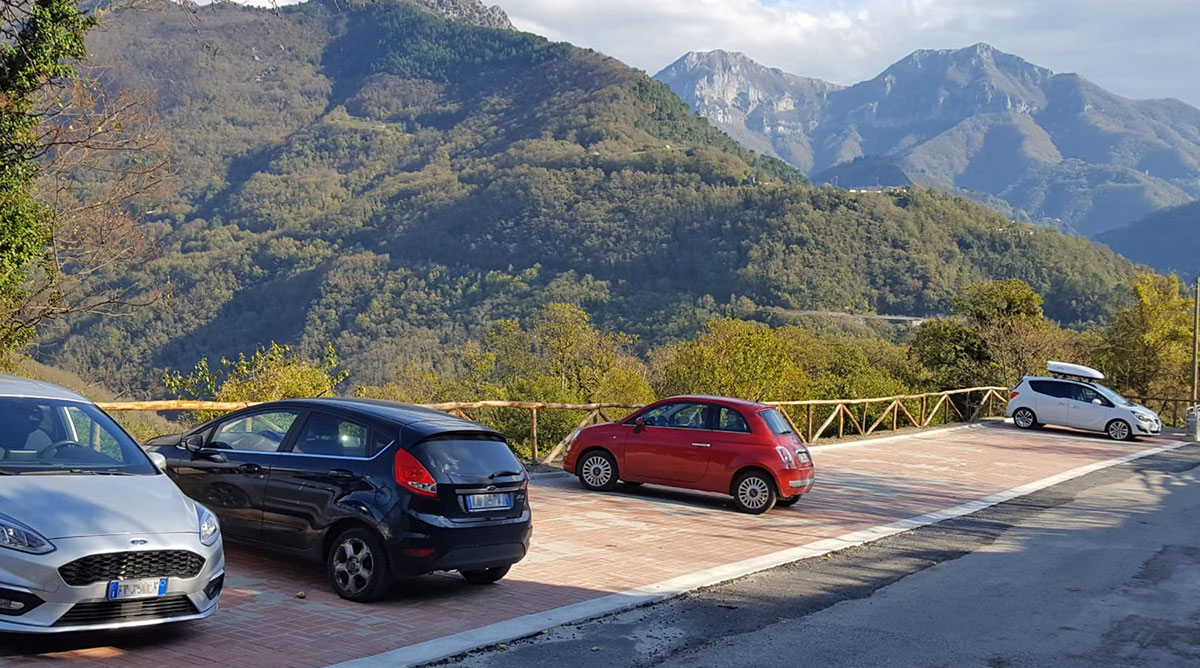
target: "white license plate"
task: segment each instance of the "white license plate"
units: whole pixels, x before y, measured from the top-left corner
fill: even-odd
[[[107,595],[107,600],[134,599],[156,597],[164,595],[167,589],[168,577],[151,579],[123,581],[111,581],[108,586]]]
[[[467,510],[472,511],[497,510],[508,509],[512,507],[512,499],[510,493],[489,493],[487,494],[474,494],[466,495],[465,502]]]

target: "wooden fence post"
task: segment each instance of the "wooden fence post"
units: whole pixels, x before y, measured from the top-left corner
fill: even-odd
[[[807,434],[806,443],[813,443],[814,427],[813,423],[814,415],[814,408],[812,404],[808,404],[807,407],[806,430]]]
[[[532,457],[535,461],[538,457],[538,411],[537,407],[530,408],[531,416],[531,439]]]

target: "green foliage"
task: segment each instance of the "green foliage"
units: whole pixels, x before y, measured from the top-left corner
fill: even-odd
[[[1142,397],[1184,397],[1190,394],[1191,370],[1193,300],[1183,296],[1179,279],[1175,275],[1165,276],[1141,272],[1134,281],[1132,302],[1115,310],[1110,325],[1103,330],[1103,344],[1099,351],[1100,364],[1114,386]]]
[[[1012,280],[979,283],[967,288],[963,295],[952,300],[956,319],[936,319],[921,325],[910,347],[913,358],[932,373],[935,385],[940,389],[987,385],[1013,386],[1025,375],[1041,372],[1049,359],[1077,358],[1079,351],[1075,336],[1043,317],[1042,297],[1021,280]]]
[[[707,394],[740,397],[752,400],[766,400],[770,398],[790,398],[805,386],[804,372],[796,366],[774,331],[762,324],[726,319],[712,321],[695,339],[670,346],[662,354],[656,389],[660,395]]]
[[[323,359],[318,363],[298,357],[290,347],[272,342],[269,347],[256,349],[249,359],[241,352],[236,360],[222,359],[220,372],[212,372],[206,357],[198,361],[191,372],[185,375],[178,371],[164,372],[163,382],[169,392],[180,398],[232,402],[260,402],[291,398],[327,396],[349,375],[347,371],[337,371],[339,360],[332,345],[327,345]],[[202,411],[193,416],[202,423],[218,414]]]
[[[34,335],[32,324],[22,317],[21,306],[31,274],[38,272],[52,272],[58,269],[45,260],[44,248],[50,239],[50,222],[54,212],[36,199],[34,183],[39,173],[38,161],[45,148],[40,128],[47,114],[37,107],[44,95],[75,76],[75,69],[64,61],[82,59],[86,54],[84,36],[95,23],[95,19],[82,13],[74,0],[35,0],[27,4],[7,6],[4,16],[4,39],[0,43],[0,354],[6,354],[30,341]]]

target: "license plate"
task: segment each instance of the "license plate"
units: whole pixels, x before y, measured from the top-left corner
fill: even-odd
[[[508,509],[512,507],[512,499],[510,493],[489,493],[487,494],[474,494],[466,495],[465,502],[467,510],[472,511],[497,510]]]
[[[107,595],[107,600],[134,599],[156,597],[164,595],[167,589],[168,578],[163,578],[125,581],[111,581],[108,586]]]

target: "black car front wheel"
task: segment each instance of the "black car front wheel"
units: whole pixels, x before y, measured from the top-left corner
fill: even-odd
[[[480,585],[492,584],[503,578],[509,571],[512,566],[503,566],[474,570],[461,570],[460,573],[469,583]]]
[[[378,600],[387,594],[393,583],[385,547],[372,531],[364,528],[351,528],[341,533],[334,542],[327,559],[327,568],[333,589],[340,597],[357,602],[368,602]]]

